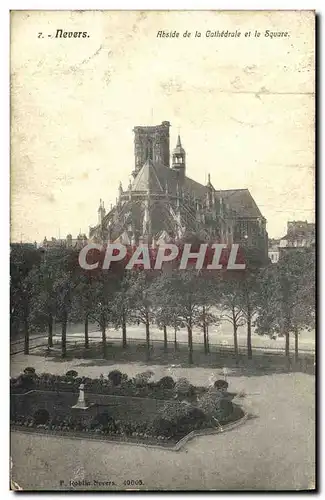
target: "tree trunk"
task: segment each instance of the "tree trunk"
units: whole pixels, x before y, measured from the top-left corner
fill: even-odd
[[[52,314],[50,314],[48,320],[48,348],[53,347],[53,319]]]
[[[248,304],[247,313],[247,351],[248,359],[252,359],[252,341],[251,322],[251,314],[250,307]]]
[[[209,340],[209,328],[207,323],[206,328],[206,337],[207,353],[211,352],[210,351]]]
[[[127,337],[126,326],[126,322],[125,313],[123,309],[122,318],[122,347],[124,350],[127,346]]]
[[[167,329],[166,325],[163,326],[164,342],[164,351],[167,352],[168,348],[167,333]]]
[[[204,353],[207,354],[207,336],[206,331],[207,327],[206,322],[205,308],[204,305],[202,310],[203,316],[203,329],[204,347]]]
[[[235,323],[233,326],[234,344],[234,352],[236,361],[236,365],[238,362],[238,347],[237,330],[237,326]]]
[[[289,333],[287,330],[285,333],[285,355],[288,359],[290,356],[290,340]]]
[[[88,349],[89,347],[89,342],[88,325],[89,321],[88,318],[88,314],[86,314],[84,321],[84,345],[85,349]]]
[[[193,364],[193,346],[192,329],[192,325],[188,325],[187,327],[188,333],[188,346],[189,360],[189,364]]]
[[[150,327],[148,319],[146,319],[146,353],[147,361],[149,361],[150,357]]]
[[[206,328],[204,324],[203,328],[203,332],[204,346],[204,351],[205,355],[206,355],[208,351],[207,350],[207,341]]]
[[[103,357],[105,360],[107,356],[107,352],[106,333],[106,323],[105,318],[102,318],[101,323],[102,344],[102,349]]]
[[[234,352],[236,361],[236,365],[238,362],[238,347],[237,328],[237,323],[234,309],[232,312],[233,316],[233,329],[234,347]]]
[[[289,371],[290,369],[290,335],[288,330],[286,330],[285,333],[285,354],[287,362],[287,367]]]
[[[27,314],[25,314],[23,322],[24,330],[24,354],[27,355],[29,354],[29,330],[28,319]]]
[[[67,329],[67,314],[68,313],[64,312],[62,322],[62,329],[61,342],[62,358],[65,358],[67,353],[66,339]]]
[[[294,332],[295,340],[295,362],[298,362],[299,356],[299,343],[298,345],[299,339],[299,333],[297,327]]]
[[[177,327],[174,327],[174,349],[176,353],[177,350]]]
[[[148,310],[146,310],[145,313],[145,321],[146,339],[146,360],[149,361],[150,359],[150,327]]]

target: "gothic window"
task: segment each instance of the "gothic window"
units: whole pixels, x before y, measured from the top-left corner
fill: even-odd
[[[147,155],[146,155],[148,159],[153,160],[153,143],[151,138],[148,138],[147,145]]]
[[[248,232],[248,225],[247,221],[241,221],[239,226],[240,234],[240,238],[245,240],[246,238],[247,240]]]

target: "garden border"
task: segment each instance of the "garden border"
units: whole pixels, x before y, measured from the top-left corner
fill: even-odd
[[[185,436],[179,441],[176,444],[173,448],[174,451],[178,451],[188,442],[194,438],[206,435],[217,434],[223,433],[234,429],[242,424],[248,420],[249,414],[242,409],[244,413],[242,417],[237,420],[233,422],[229,422],[229,423],[222,426],[222,431],[219,427],[217,428],[211,428],[196,430],[191,431],[190,433]]]
[[[181,450],[185,444],[194,438],[206,435],[217,434],[226,432],[232,430],[248,420],[249,414],[243,410],[244,411],[244,415],[236,421],[223,425],[221,430],[218,428],[210,428],[192,431],[173,445],[169,445],[168,442],[160,445],[156,444],[148,444],[142,441],[138,441],[136,442],[132,440],[119,439],[103,438],[103,435],[97,435],[92,433],[64,431],[60,431],[45,429],[37,429],[16,425],[11,425],[11,432],[20,432],[28,434],[44,435],[56,437],[60,437],[72,439],[99,441],[114,444],[118,444],[136,446],[141,446],[163,450],[175,451],[177,452]]]

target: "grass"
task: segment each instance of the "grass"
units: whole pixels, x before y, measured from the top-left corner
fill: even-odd
[[[213,346],[208,354],[204,353],[202,348],[195,347],[193,354],[194,366],[221,368],[226,367],[230,370],[242,370],[247,376],[251,373],[255,375],[277,372],[297,371],[314,374],[314,354],[302,353],[298,362],[294,362],[291,354],[289,368],[287,358],[281,353],[271,353],[253,349],[253,357],[250,361],[245,354],[239,354],[236,360],[233,350],[228,348],[221,349]],[[176,352],[171,346],[165,352],[163,343],[155,343],[155,347],[150,349],[150,360],[147,359],[147,352],[145,344],[129,344],[125,350],[119,343],[107,343],[106,356],[104,360],[102,347],[101,343],[93,343],[87,350],[81,345],[70,347],[67,353],[66,360],[77,359],[85,359],[88,365],[93,361],[96,366],[102,361],[104,365],[120,363],[127,364],[138,362],[144,364],[178,365],[189,366],[188,359],[188,351],[186,346],[180,345]],[[43,347],[32,353],[41,356],[45,356],[53,361],[62,362],[61,352],[59,349],[48,352],[47,348]]]

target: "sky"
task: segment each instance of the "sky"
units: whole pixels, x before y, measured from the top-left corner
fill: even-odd
[[[134,166],[133,127],[171,121],[171,149],[175,146],[179,130],[186,153],[186,174],[198,182],[205,183],[209,172],[215,189],[248,188],[266,219],[269,238],[283,237],[288,219],[314,221],[315,150],[314,81],[314,16],[312,12],[255,12],[177,11],[173,12],[109,11],[21,11],[12,13],[11,25],[11,241],[42,241],[44,237],[64,237],[68,234],[88,233],[90,225],[96,225],[100,197],[108,209],[117,197],[119,180],[126,189]],[[207,30],[241,32],[241,36],[224,38],[206,36]],[[74,32],[88,32],[85,38],[54,37],[58,29]],[[157,37],[157,31],[178,32],[178,38]],[[265,31],[288,33],[287,37],[266,37]],[[184,30],[190,32],[191,37],[183,37]],[[202,37],[194,37],[197,30]]]

